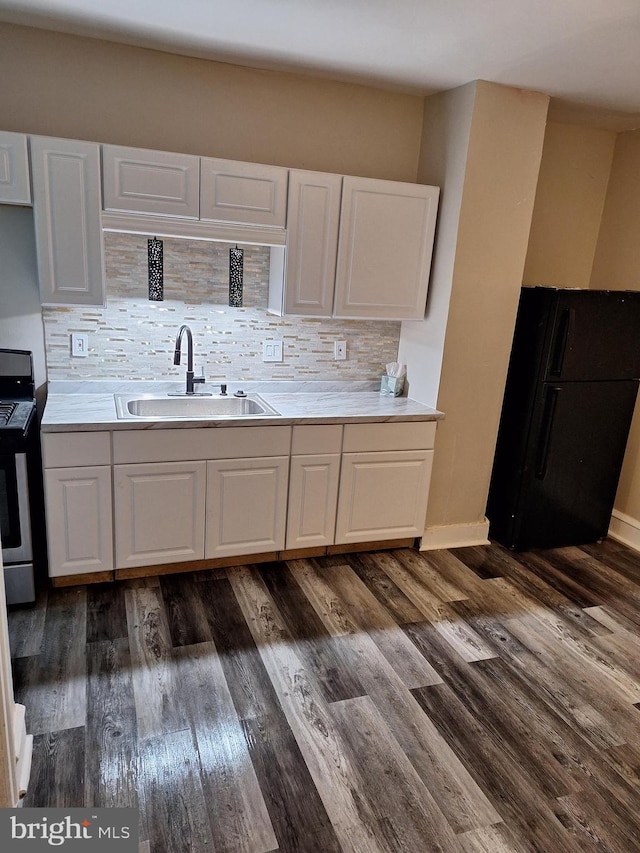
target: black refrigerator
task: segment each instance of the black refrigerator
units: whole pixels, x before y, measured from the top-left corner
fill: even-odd
[[[522,289],[509,367],[487,508],[491,538],[514,550],[583,544],[599,540],[607,534],[640,379],[640,291],[595,291],[533,287]]]

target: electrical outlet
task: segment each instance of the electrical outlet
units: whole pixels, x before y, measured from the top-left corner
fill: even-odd
[[[70,337],[71,339],[71,353],[72,357],[88,357],[88,335],[81,333],[72,333]]]
[[[334,360],[346,360],[346,353],[347,345],[346,341],[334,341]]]
[[[267,341],[263,341],[263,362],[283,362],[283,342],[280,340],[269,340]]]

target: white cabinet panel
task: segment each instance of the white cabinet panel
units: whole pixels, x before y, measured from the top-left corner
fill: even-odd
[[[340,466],[340,454],[335,454],[324,455],[296,456],[291,457],[291,464],[286,543],[287,549],[333,545],[334,538]]]
[[[102,149],[105,210],[135,212],[199,219],[199,157],[190,155],[117,146],[104,145]]]
[[[27,138],[25,134],[6,132],[0,132],[0,203],[31,205],[31,192],[29,176]]]
[[[107,466],[83,467],[45,470],[46,511],[49,559],[49,573],[52,577],[113,570],[111,480],[111,468]]]
[[[433,451],[429,450],[418,450],[343,454],[335,542],[339,544],[411,537],[423,535],[426,512]]]
[[[206,462],[175,462],[114,466],[116,545],[116,568],[150,565],[201,559],[204,555],[204,534]]]
[[[98,466],[97,465],[111,465],[111,441],[110,432],[98,432],[46,433],[41,437],[44,468],[50,468]]]
[[[207,499],[206,558],[275,551],[283,549],[285,538],[288,470],[289,457],[270,457],[266,458],[217,460],[207,462]]]
[[[101,223],[100,160],[98,144],[32,136],[30,140],[33,186],[34,217],[41,299],[44,304],[73,304],[104,305],[103,241]]]
[[[282,227],[286,226],[286,215],[288,170],[282,167],[212,158],[201,158],[200,219]]]
[[[348,176],[344,178],[343,187],[334,307],[334,316],[347,318],[420,319],[424,317],[439,192],[437,187]]]
[[[342,176],[315,172],[291,171],[289,178],[285,296],[284,313],[311,316],[332,316],[337,253]]]

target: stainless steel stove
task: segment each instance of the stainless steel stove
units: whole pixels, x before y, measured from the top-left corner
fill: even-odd
[[[38,463],[36,410],[32,355],[29,351],[0,349],[0,534],[7,604],[29,603],[35,600],[35,589],[33,565],[32,507],[30,481]]]

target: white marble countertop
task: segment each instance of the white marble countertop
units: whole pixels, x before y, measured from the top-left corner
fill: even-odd
[[[380,396],[373,383],[307,382],[262,382],[228,383],[228,393],[232,394],[241,387],[249,394],[256,393],[279,415],[166,419],[133,418],[119,419],[116,412],[115,393],[165,395],[170,391],[183,391],[182,383],[155,383],[88,381],[81,382],[59,381],[50,383],[47,401],[42,420],[42,432],[90,431],[94,430],[204,428],[240,426],[362,422],[411,421],[431,421],[444,417],[443,413],[408,398]],[[213,385],[206,389],[218,394],[219,386]]]

